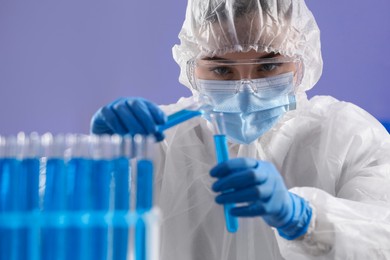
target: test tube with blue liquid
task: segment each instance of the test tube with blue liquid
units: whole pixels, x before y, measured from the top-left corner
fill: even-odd
[[[104,135],[99,136],[95,135],[90,136],[91,146],[92,164],[90,189],[91,193],[91,206],[92,214],[98,215],[107,213],[110,208],[110,199],[112,191],[115,188],[112,182],[112,173],[114,169],[114,155],[119,148],[119,140],[116,136]],[[109,230],[105,222],[104,224],[98,227],[93,227],[91,231],[91,248],[95,248],[91,252],[91,259],[104,260],[108,258],[108,232]]]
[[[2,138],[1,151],[2,157],[0,165],[0,183],[1,187],[0,200],[0,214],[4,214],[4,216],[11,214],[20,214],[21,209],[20,205],[22,198],[19,192],[19,184],[21,175],[20,144],[15,136],[11,136]],[[21,232],[20,227],[14,228],[5,225],[1,225],[0,230],[0,259],[19,259],[20,257],[19,251],[22,247],[21,239]],[[4,222],[0,224],[6,224]]]
[[[66,137],[69,148],[68,154],[65,154],[67,165],[67,213],[81,216],[90,212],[92,208],[91,185],[91,179],[92,163],[88,136],[80,135],[69,135]],[[66,259],[72,259],[76,260],[90,259],[91,253],[91,228],[80,222],[73,226],[68,228],[66,236],[67,241],[66,244]]]
[[[66,148],[65,135],[58,135],[54,137],[50,132],[42,136],[42,143],[44,155],[46,159],[46,163],[45,186],[43,200],[43,213],[48,216],[52,216],[50,220],[54,221],[57,217],[66,215],[67,203],[67,173],[64,155]],[[42,228],[42,260],[50,260],[52,259],[65,260],[66,228],[47,226]]]
[[[133,138],[130,136],[124,136],[120,144],[120,149],[119,154],[114,156],[113,184],[115,188],[113,196],[113,206],[116,214],[128,214],[130,206],[130,193],[131,171],[131,165],[128,160],[133,157],[134,151]],[[129,236],[128,228],[125,224],[119,225],[121,223],[117,223],[117,225],[113,229],[112,258],[116,260],[127,260],[127,251]]]
[[[21,173],[19,181],[20,210],[24,213],[29,214],[39,211],[39,179],[40,171],[41,145],[41,139],[39,135],[33,132],[29,135],[26,135],[22,132],[16,136],[21,147]],[[20,259],[38,259],[40,254],[39,247],[40,243],[38,238],[39,228],[35,223],[31,223],[20,230],[21,234],[19,238],[20,240],[21,246],[25,250],[19,250]]]
[[[20,194],[24,199],[23,210],[28,211],[37,210],[39,205],[39,177],[40,169],[41,147],[41,140],[40,136],[36,133],[31,133],[28,137],[23,133],[19,133],[17,137],[20,142],[22,146],[22,165],[21,188]]]
[[[135,233],[135,260],[143,260],[148,259],[147,240],[148,240],[147,233],[147,226],[144,219],[145,214],[151,211],[153,204],[153,163],[151,159],[151,146],[154,140],[149,136],[136,135],[134,138],[134,143],[136,147],[136,211],[139,217],[136,224]]]
[[[214,130],[215,131],[214,136],[214,140],[217,162],[220,163],[228,160],[229,158],[228,148],[227,144],[225,124],[224,122],[223,113],[211,113],[210,115]],[[230,209],[234,207],[234,204],[224,204],[224,212],[226,227],[228,232],[235,233],[238,229],[238,219],[230,214]]]
[[[13,136],[7,137],[5,143],[5,155],[0,172],[1,176],[0,180],[1,190],[1,198],[0,207],[2,212],[6,214],[15,214],[15,217],[20,219],[26,213],[27,209],[26,187],[27,183],[24,179],[25,168],[23,165],[23,147],[25,144],[25,138],[24,133],[20,133],[17,137]],[[7,259],[14,260],[23,259],[26,253],[21,251],[27,251],[26,245],[28,237],[28,228],[30,223],[19,223],[22,225],[10,226],[5,226],[1,228],[0,235],[0,249],[1,255],[0,259]]]
[[[190,104],[186,106],[182,109],[172,114],[167,117],[167,122],[163,125],[161,125],[157,126],[158,130],[158,132],[162,132],[168,129],[186,121],[195,117],[202,116],[210,103],[209,99],[205,96],[201,96],[193,100]]]

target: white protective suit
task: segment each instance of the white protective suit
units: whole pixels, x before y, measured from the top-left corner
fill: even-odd
[[[160,254],[162,260],[224,260],[289,259],[390,259],[390,137],[384,128],[374,117],[355,105],[326,96],[317,96],[308,101],[305,91],[313,87],[320,77],[322,69],[319,30],[313,17],[303,0],[189,0],[185,22],[180,33],[181,44],[174,47],[174,57],[181,68],[180,81],[196,94],[196,90],[192,89],[187,76],[187,61],[200,55],[219,55],[229,52],[255,50],[261,52],[278,52],[284,55],[301,57],[304,65],[303,81],[296,89],[297,109],[286,113],[274,127],[250,145],[229,144],[230,158],[250,157],[271,162],[276,166],[289,189],[309,201],[314,211],[308,233],[302,238],[291,241],[282,238],[259,217],[239,218],[239,231],[233,234],[226,231],[222,206],[213,202],[216,194],[212,192],[211,185],[215,180],[209,176],[210,169],[216,165],[212,132],[208,122],[202,118],[193,119],[165,132],[167,137],[160,143],[157,151],[155,200],[163,215]],[[161,107],[168,114],[178,111],[189,103],[191,99],[181,98],[177,104]]]

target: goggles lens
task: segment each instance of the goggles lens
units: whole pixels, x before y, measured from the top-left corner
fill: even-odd
[[[188,75],[193,84],[196,89],[199,89],[198,81],[206,80],[225,81],[250,80],[274,77],[282,74],[291,73],[294,75],[294,84],[295,86],[299,85],[301,79],[302,69],[300,59],[281,56],[281,57],[247,60],[238,60],[204,59],[197,59],[190,61],[190,75]]]

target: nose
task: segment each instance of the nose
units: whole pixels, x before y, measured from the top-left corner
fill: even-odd
[[[252,81],[253,80],[247,79],[241,79],[236,89],[236,95],[239,92],[246,92],[253,93],[257,93],[257,89],[254,85]]]

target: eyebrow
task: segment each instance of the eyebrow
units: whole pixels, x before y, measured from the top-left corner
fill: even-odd
[[[202,60],[211,61],[219,61],[217,60],[226,61],[230,61],[231,59],[222,58],[222,57],[215,56],[213,57],[206,57],[202,58]],[[269,53],[263,56],[255,58],[256,59],[275,58],[274,57],[282,56],[281,55],[280,53],[276,53],[272,52],[270,53]]]

